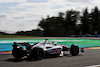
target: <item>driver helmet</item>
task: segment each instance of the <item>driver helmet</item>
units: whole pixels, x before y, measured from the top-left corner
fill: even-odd
[[[57,42],[55,42],[54,44],[56,47],[57,43]]]

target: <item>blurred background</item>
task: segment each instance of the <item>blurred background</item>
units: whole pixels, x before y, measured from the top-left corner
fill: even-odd
[[[0,37],[2,37],[2,35],[18,35],[31,36],[54,37],[100,37],[100,14],[99,5],[99,1],[92,0],[90,1],[83,0],[79,1],[71,0],[58,0],[60,1],[54,0],[55,1],[47,0],[23,0],[19,1],[15,0],[1,0],[0,3]]]

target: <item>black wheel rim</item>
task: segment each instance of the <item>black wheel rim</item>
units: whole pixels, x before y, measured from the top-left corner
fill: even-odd
[[[44,51],[41,49],[40,48],[37,52],[37,55],[39,59],[42,59],[44,56]]]

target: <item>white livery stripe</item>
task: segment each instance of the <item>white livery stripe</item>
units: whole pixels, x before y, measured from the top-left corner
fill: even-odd
[[[87,67],[100,67],[100,65],[93,65],[91,66],[84,66]]]

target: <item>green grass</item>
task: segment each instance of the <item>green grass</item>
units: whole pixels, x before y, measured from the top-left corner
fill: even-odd
[[[27,36],[15,35],[0,35],[0,38],[16,38],[27,37],[39,37],[37,36]]]

